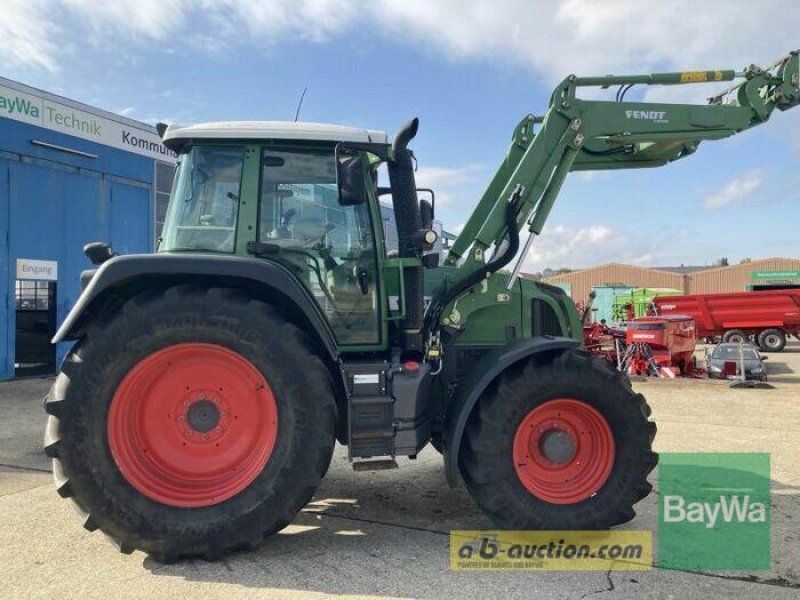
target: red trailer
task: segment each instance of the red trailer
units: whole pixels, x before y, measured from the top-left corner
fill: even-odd
[[[800,290],[794,289],[781,290],[655,297],[653,301],[659,315],[681,314],[693,317],[698,338],[721,338],[725,342],[747,342],[752,337],[763,351],[783,351],[788,334],[800,338]]]

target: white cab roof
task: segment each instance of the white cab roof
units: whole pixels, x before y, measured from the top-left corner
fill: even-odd
[[[163,140],[168,146],[179,145],[181,140],[200,139],[272,139],[374,143],[387,143],[388,139],[386,132],[338,125],[306,122],[262,121],[236,121],[199,124],[186,127],[170,125],[163,136]]]

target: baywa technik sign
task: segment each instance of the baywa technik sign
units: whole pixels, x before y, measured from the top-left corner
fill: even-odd
[[[176,155],[164,145],[155,133],[119,122],[41,97],[0,85],[0,116],[38,126],[157,159],[173,162]]]

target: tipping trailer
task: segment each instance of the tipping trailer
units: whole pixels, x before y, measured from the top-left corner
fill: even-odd
[[[655,297],[653,301],[659,315],[681,314],[690,316],[694,319],[698,338],[721,338],[723,342],[741,343],[753,339],[764,352],[777,352],[783,350],[789,335],[800,338],[800,290],[787,289],[781,290]]]
[[[330,464],[335,440],[345,445],[355,470],[397,467],[396,457],[415,457],[429,442],[442,452],[447,480],[453,486],[462,480],[477,503],[503,529],[604,529],[632,520],[635,504],[650,494],[649,474],[658,462],[651,446],[656,432],[645,398],[605,361],[581,350],[581,325],[574,305],[562,290],[518,278],[527,249],[541,231],[569,171],[662,166],[695,153],[702,141],[725,138],[764,123],[773,112],[800,104],[799,60],[796,50],[770,67],[628,76],[568,77],[555,89],[545,116],[525,115],[515,130],[508,153],[448,255],[444,267],[433,253],[433,203],[418,198],[411,142],[418,130],[414,118],[390,141],[384,132],[323,124],[267,122],[211,123],[187,127],[159,126],[163,141],[180,156],[159,250],[155,255],[116,256],[106,243],[90,244],[84,252],[98,267],[53,341],[75,341],[47,398],[46,452],[52,459],[57,492],[75,505],[86,529],[106,532],[123,553],[140,549],[167,563],[187,555],[214,559],[238,548],[252,548],[290,523],[311,498]],[[624,91],[633,85],[675,85],[739,79],[741,83],[705,105],[624,102]],[[378,197],[390,194],[397,219],[399,251],[388,253]],[[589,100],[577,95],[583,87],[621,86],[616,100]],[[377,185],[380,165],[388,166],[389,187]],[[423,304],[426,283],[434,289],[429,305]],[[530,233],[520,253],[522,229]]]

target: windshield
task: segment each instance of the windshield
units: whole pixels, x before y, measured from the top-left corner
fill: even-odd
[[[720,345],[715,348],[712,354],[712,358],[724,360],[738,360],[740,356],[738,345]],[[743,347],[742,351],[745,359],[753,360],[758,358],[756,351],[751,347]]]
[[[160,251],[199,250],[233,253],[235,246],[235,236],[244,153],[244,146],[196,146],[181,155],[167,213],[162,241],[159,247]]]

